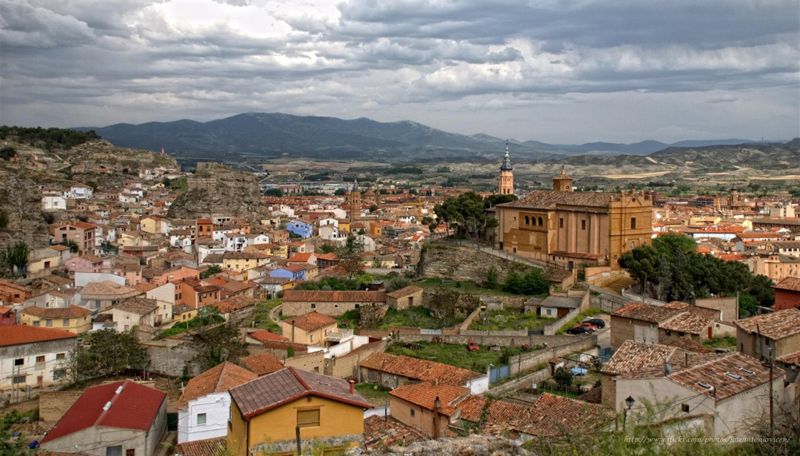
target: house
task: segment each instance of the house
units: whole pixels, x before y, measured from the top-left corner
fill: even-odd
[[[662,306],[650,305],[642,303],[631,303],[615,311],[611,316],[611,347],[614,351],[621,346],[624,341],[629,340],[648,343],[662,343],[667,339],[676,337],[693,339],[699,342],[718,336],[734,334],[734,328],[721,322],[721,311],[717,309],[712,309],[680,302],[672,302]]]
[[[12,308],[4,306],[0,306],[0,326],[9,326],[17,324],[16,312]]]
[[[69,258],[64,264],[67,270],[72,274],[69,274],[73,277],[76,272],[92,273],[100,273],[103,269],[103,260],[99,256],[92,254],[85,254],[83,255]]]
[[[286,278],[292,281],[301,281],[306,280],[306,271],[304,267],[300,265],[289,265],[277,268],[269,272],[269,276],[273,278]]]
[[[56,191],[43,191],[41,200],[42,206],[41,206],[43,211],[67,211],[67,199],[62,192]]]
[[[36,273],[54,268],[60,265],[60,252],[47,246],[46,248],[35,249],[29,254],[28,273]]]
[[[93,188],[87,185],[78,183],[71,186],[67,195],[69,199],[91,199],[93,195]]]
[[[314,311],[331,316],[340,316],[348,311],[357,309],[362,306],[369,305],[385,305],[387,300],[385,292],[379,291],[321,291],[299,290],[286,290],[282,302],[282,314],[286,316],[292,316],[305,314]]]
[[[67,223],[51,226],[50,231],[54,244],[62,244],[68,241],[73,241],[77,246],[80,253],[95,253],[96,247],[96,237],[97,225],[85,222],[77,222],[73,223]]]
[[[262,344],[269,341],[289,342],[289,339],[281,335],[265,330],[261,330],[253,332],[246,334],[246,342],[254,344]]]
[[[457,410],[452,404],[458,399],[467,398],[470,394],[470,390],[463,387],[443,383],[439,384],[425,382],[401,385],[389,392],[390,397],[389,406],[391,417],[406,425],[419,430],[434,439],[451,436],[449,428],[451,415]]]
[[[295,264],[308,265],[306,264],[313,265],[317,265],[317,256],[313,253],[305,252],[307,253],[297,253],[288,258],[287,262],[290,264],[294,263]]]
[[[601,371],[602,404],[610,408],[616,407],[616,376],[638,371],[644,368],[659,366],[680,361],[680,357],[684,356],[684,352],[677,347],[626,340],[616,351],[609,361],[603,367]]]
[[[550,318],[561,318],[565,316],[573,310],[579,308],[582,300],[581,298],[576,298],[570,297],[549,295],[539,305],[541,317]]]
[[[735,322],[738,351],[744,354],[760,359],[776,359],[800,351],[800,308],[791,308],[738,320]]]
[[[625,403],[628,396],[635,401],[627,412],[628,423],[642,421],[651,426],[654,406],[658,411],[657,416],[665,425],[689,431],[699,431],[713,438],[756,436],[753,423],[768,420],[766,400],[773,390],[776,410],[788,409],[794,398],[794,384],[784,385],[785,372],[778,368],[769,369],[757,359],[738,353],[724,355],[711,355],[714,359],[693,363],[691,356],[689,366],[662,365],[616,376],[616,390],[624,393],[616,395],[614,409],[618,414],[629,408]]]
[[[313,225],[300,221],[293,221],[286,224],[286,230],[292,233],[305,239],[312,237],[313,233]]]
[[[161,321],[158,314],[159,307],[156,300],[141,298],[132,298],[123,301],[109,309],[106,313],[110,313],[115,324],[117,332],[129,332],[133,327],[146,325],[153,327],[160,325]]]
[[[89,331],[92,327],[91,311],[85,308],[73,305],[63,308],[44,308],[33,306],[26,308],[20,312],[20,324],[25,325],[60,329],[71,332],[75,334],[81,334]]]
[[[28,386],[33,387],[44,387],[60,383],[66,376],[71,354],[75,349],[77,337],[74,333],[62,330],[21,325],[0,326],[0,390],[6,390],[14,388],[22,389]]]
[[[481,394],[489,389],[489,376],[465,369],[441,363],[385,353],[374,353],[362,361],[360,368],[360,378],[364,381],[371,383],[377,383],[388,388],[396,388],[404,384],[418,382],[442,383],[467,388],[474,394]]]
[[[198,309],[183,304],[173,307],[173,320],[176,322],[186,322],[193,319],[197,315]]]
[[[189,380],[182,392],[176,406],[178,413],[178,444],[186,442],[227,436],[228,426],[230,420],[231,404],[229,390],[255,379],[258,375],[248,370],[229,362],[224,362]]]
[[[91,310],[104,310],[126,299],[137,296],[141,293],[133,288],[110,281],[103,281],[101,282],[89,282],[80,292],[83,306]]]
[[[175,283],[176,291],[175,304],[185,304],[193,308],[197,309],[204,306],[211,305],[221,300],[221,292],[220,288],[214,285],[208,285],[198,280],[186,278]]]
[[[257,376],[261,376],[277,372],[285,367],[282,361],[269,352],[260,353],[241,358],[239,362],[244,367],[255,373]]]
[[[31,298],[32,292],[30,288],[4,279],[0,279],[0,300],[2,303],[7,305],[12,304],[19,304]]]
[[[229,271],[241,272],[261,266],[269,263],[270,259],[267,255],[257,252],[242,252],[226,251],[222,257],[223,268]]]
[[[422,305],[424,289],[414,286],[407,286],[397,290],[386,294],[386,304],[391,308],[398,310],[404,310],[417,305]]]
[[[786,277],[773,286],[775,290],[775,303],[772,309],[779,310],[794,308],[800,308],[800,277]]]
[[[86,390],[42,440],[40,446],[44,451],[69,453],[78,452],[95,456],[120,455],[133,456],[137,455],[150,456],[156,453],[160,448],[160,442],[167,429],[166,409],[167,405],[167,395],[163,392],[139,384],[130,380],[125,380],[92,387]]]
[[[330,334],[337,332],[338,328],[336,320],[328,316],[315,311],[303,315],[297,316],[281,321],[282,334],[286,334],[289,338],[291,343],[297,343],[307,345],[320,345],[324,344],[326,337]]]
[[[318,268],[323,269],[328,268],[334,266],[338,263],[339,259],[338,255],[334,253],[320,253],[316,254],[317,259],[317,264]]]
[[[231,400],[231,422],[228,434],[228,443],[234,454],[242,456],[262,452],[292,453],[296,447],[296,434],[298,427],[303,448],[322,443],[333,450],[356,445],[363,439],[363,411],[372,407],[354,388],[352,382],[292,368],[286,368],[261,377],[230,390]]]

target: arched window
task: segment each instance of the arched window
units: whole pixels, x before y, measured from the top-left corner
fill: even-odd
[[[539,226],[543,226],[543,220],[541,216],[540,218],[539,216],[538,221]]]
[[[530,224],[530,220],[528,216],[525,216],[525,225],[529,225]]]

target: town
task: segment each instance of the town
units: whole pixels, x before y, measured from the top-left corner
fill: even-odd
[[[510,147],[496,151],[496,187],[476,192],[468,186],[416,185],[387,179],[365,182],[357,177],[308,190],[295,183],[265,182],[262,174],[202,160],[184,171],[168,154],[117,148],[91,134],[76,133],[44,141],[42,131],[3,130],[2,275],[0,282],[1,454],[186,455],[457,453],[470,446],[478,454],[548,454],[642,450],[650,454],[737,451],[759,454],[797,454],[800,344],[800,223],[797,193],[759,195],[754,186],[734,186],[712,195],[668,194],[653,190],[588,191],[563,167],[551,177],[550,187],[519,194]],[[707,438],[689,448],[690,438]]]

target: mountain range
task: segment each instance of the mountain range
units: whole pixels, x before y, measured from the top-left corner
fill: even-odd
[[[504,150],[506,140],[485,134],[465,135],[446,132],[413,121],[380,122],[365,118],[347,120],[333,117],[299,116],[280,113],[244,113],[235,116],[204,122],[185,120],[136,124],[116,124],[104,127],[81,127],[75,129],[83,131],[94,130],[104,139],[117,146],[153,150],[165,150],[182,161],[217,160],[251,156],[268,158],[288,156],[335,159],[366,159],[392,161],[496,159]],[[642,156],[673,147],[702,147],[714,145],[731,145],[755,142],[745,139],[683,141],[671,144],[650,140],[629,144],[598,142],[575,145],[511,140],[512,159],[543,160],[563,158],[579,155],[611,156],[624,154]]]

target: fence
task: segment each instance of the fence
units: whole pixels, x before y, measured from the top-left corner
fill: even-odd
[[[542,336],[547,338],[564,337],[571,339],[571,341],[554,346],[538,351],[510,357],[509,361],[510,375],[514,376],[520,373],[534,368],[546,363],[549,359],[563,356],[574,352],[583,351],[597,346],[597,335],[590,335],[588,336]]]
[[[514,380],[496,386],[490,389],[488,392],[494,395],[500,395],[505,394],[523,389],[532,387],[532,383],[540,383],[551,377],[551,374],[549,368],[538,370]]]
[[[503,365],[505,366],[500,366],[490,369],[489,373],[489,377],[490,384],[495,383],[501,379],[509,377],[510,373],[510,369],[509,365]]]

